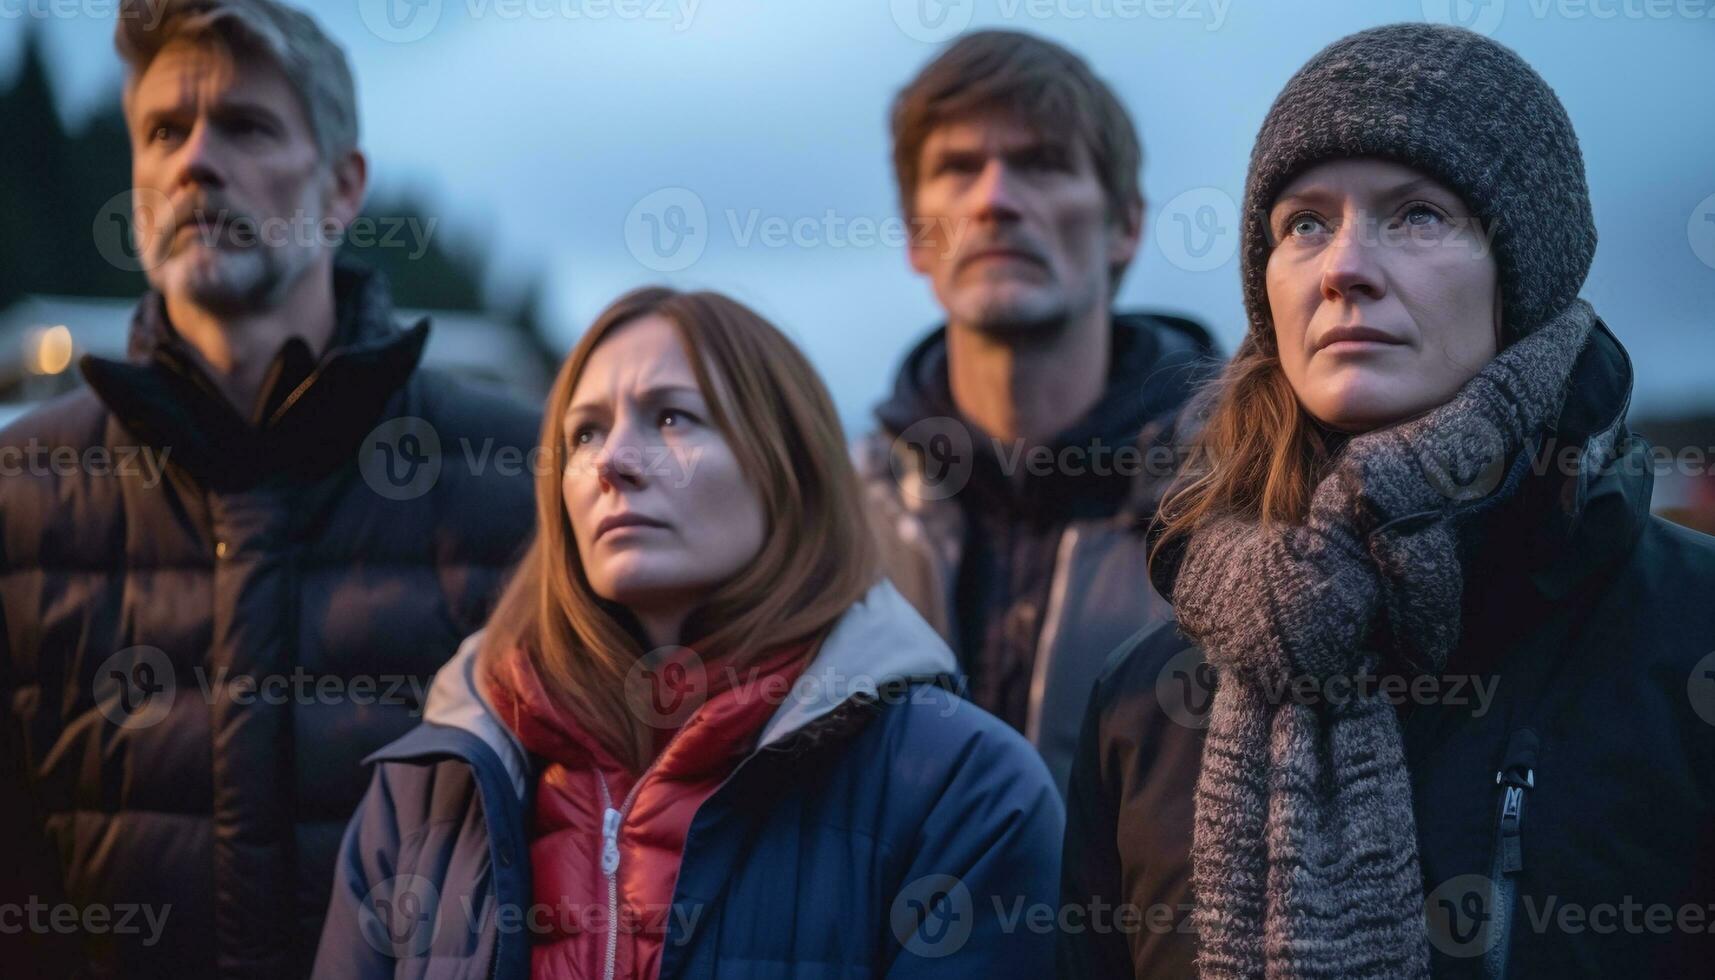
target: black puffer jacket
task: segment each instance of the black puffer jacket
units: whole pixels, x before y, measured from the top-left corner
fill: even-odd
[[[1413,795],[1435,977],[1706,977],[1715,958],[1715,541],[1648,514],[1652,478],[1647,446],[1624,423],[1633,378],[1625,351],[1603,324],[1580,359],[1553,444],[1574,447],[1613,434],[1619,457],[1600,472],[1565,475],[1557,461],[1523,472],[1519,491],[1469,535],[1462,639],[1435,689],[1422,696],[1398,692]],[[1190,859],[1194,799],[1213,678],[1199,650],[1170,623],[1115,650],[1095,690],[1071,780],[1062,884],[1066,903],[1098,911],[1099,926],[1062,937],[1062,977],[1194,977]],[[1152,568],[1158,587],[1170,592],[1174,567],[1169,560]],[[1116,929],[1113,905],[1125,907]]]
[[[297,977],[307,975],[326,907],[341,833],[369,781],[359,760],[418,724],[424,684],[482,622],[533,521],[531,474],[522,459],[538,437],[538,413],[417,368],[429,325],[399,330],[381,277],[344,264],[334,270],[339,325],[320,363],[294,338],[275,361],[255,427],[238,416],[191,363],[156,294],[146,294],[133,321],[129,362],[84,359],[88,387],[65,395],[0,432],[0,651],[0,733],[4,733],[6,830],[25,835],[7,883],[24,900],[110,909],[105,925],[26,931],[31,958],[70,950],[88,976]],[[377,424],[409,416],[404,434]]]

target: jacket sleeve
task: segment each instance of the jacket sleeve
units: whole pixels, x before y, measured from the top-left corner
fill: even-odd
[[[974,730],[963,745],[947,746],[948,755],[959,760],[949,781],[924,822],[913,858],[890,905],[889,920],[892,959],[884,975],[891,980],[923,978],[1041,978],[1051,975],[1057,922],[1057,885],[1065,809],[1039,756],[1020,736],[991,718],[992,729]]]
[[[406,877],[396,873],[400,841],[386,762],[376,766],[369,789],[349,823],[336,860],[331,900],[321,935],[312,976],[318,980],[380,980],[394,976],[394,958],[390,953],[390,941],[374,911],[379,897],[381,909],[391,908],[390,901],[409,906],[408,896],[391,894]]]
[[[1101,771],[1100,750],[1104,701],[1099,681],[1086,710],[1068,787],[1067,824],[1062,857],[1061,900],[1063,908],[1079,910],[1081,921],[1069,921],[1060,935],[1057,957],[1058,977],[1097,980],[1128,978],[1134,976],[1127,936],[1122,932],[1088,920],[1094,910],[1116,911],[1126,899],[1121,878],[1122,861],[1118,849],[1117,803],[1114,788]]]

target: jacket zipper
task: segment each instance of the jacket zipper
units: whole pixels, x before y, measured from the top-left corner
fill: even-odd
[[[602,843],[600,861],[607,888],[607,935],[603,974],[604,980],[614,980],[618,940],[617,918],[618,914],[617,871],[621,860],[617,841],[620,828],[649,772],[655,767],[652,763],[637,780],[617,810],[613,807],[611,794],[604,775],[596,771],[603,804]]]
[[[1526,791],[1535,788],[1536,734],[1528,729],[1520,729],[1510,736],[1502,766],[1496,773],[1495,781],[1502,791],[1495,831],[1494,850],[1491,871],[1491,916],[1488,927],[1496,931],[1485,952],[1484,973],[1489,980],[1505,980],[1510,954],[1510,939],[1517,898],[1518,876],[1522,869],[1521,825]]]

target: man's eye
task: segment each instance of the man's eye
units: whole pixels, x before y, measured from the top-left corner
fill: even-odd
[[[179,128],[175,126],[166,124],[162,124],[154,128],[149,135],[149,142],[156,143],[175,138],[179,132]]]

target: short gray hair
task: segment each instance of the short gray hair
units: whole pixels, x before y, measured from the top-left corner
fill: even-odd
[[[358,130],[354,80],[344,51],[307,12],[270,0],[122,0],[115,32],[115,47],[127,70],[125,89],[127,100],[136,83],[159,53],[172,42],[219,43],[233,49],[262,54],[276,63],[300,97],[324,162],[332,163],[357,146]]]

